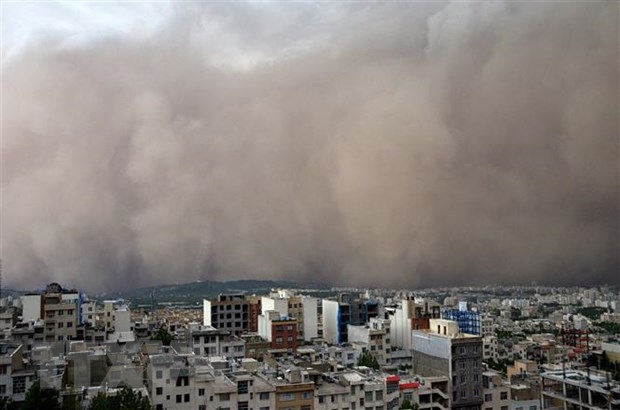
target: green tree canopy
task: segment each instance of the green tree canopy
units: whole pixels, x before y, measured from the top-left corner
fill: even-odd
[[[357,365],[360,366],[364,366],[375,369],[379,369],[380,366],[376,358],[366,351],[364,351],[358,358]]]
[[[41,388],[39,379],[36,379],[26,394],[25,400],[18,409],[23,410],[37,410],[41,409],[52,410],[60,410],[59,394],[56,390],[48,388]]]
[[[152,410],[152,407],[148,398],[149,397],[144,396],[139,392],[137,393],[127,387],[122,388],[116,395],[112,396],[100,393],[93,399],[89,409],[92,410],[105,410],[109,409],[122,410]]]
[[[172,340],[172,336],[169,332],[166,326],[162,325],[161,325],[157,332],[153,337],[154,340],[161,340],[164,346],[169,346]]]

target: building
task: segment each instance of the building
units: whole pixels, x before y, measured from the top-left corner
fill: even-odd
[[[420,300],[416,302],[410,298],[406,298],[401,300],[395,308],[389,310],[389,314],[391,335],[391,345],[407,351],[411,351],[411,330],[421,330],[429,328],[429,320],[432,318],[441,318],[440,306],[435,302],[424,300]]]
[[[314,397],[315,387],[313,382],[291,381],[287,380],[285,383],[275,382],[276,392],[276,397],[275,410],[314,410]]]
[[[378,317],[379,313],[379,305],[377,301],[366,299],[362,299],[348,293],[342,293],[334,300],[323,299],[322,304],[322,321],[323,337],[326,342],[333,344],[348,343],[348,330],[347,325],[362,325],[369,321],[372,317]]]
[[[51,283],[42,294],[42,306],[44,326],[44,336],[45,342],[66,341],[77,339],[77,327],[81,322],[81,294],[75,290],[66,290],[56,283]]]
[[[450,382],[451,408],[456,409],[480,409],[483,403],[482,388],[482,340],[479,336],[460,333],[456,322],[442,319],[430,319],[430,330],[412,330],[413,358],[413,371],[423,376],[448,376]]]
[[[196,356],[218,356],[236,359],[241,359],[245,357],[245,341],[227,331],[215,328],[211,326],[202,326],[195,324],[191,324],[189,342],[191,350]]]
[[[620,387],[617,383],[611,382],[609,374],[589,372],[578,370],[566,370],[562,371],[542,372],[541,377],[542,393],[542,409],[579,409],[583,410],[608,409],[620,409]]]
[[[377,361],[380,366],[391,365],[391,359],[390,328],[390,321],[384,319],[372,318],[367,325],[356,326],[352,325],[348,325],[348,335],[349,343],[363,343],[367,350]]]
[[[476,335],[482,335],[481,317],[479,312],[468,310],[466,302],[459,302],[459,309],[447,309],[442,312],[442,319],[452,320],[457,322],[461,333]],[[484,330],[488,332],[488,328]]]
[[[483,410],[509,410],[511,405],[511,389],[508,383],[503,381],[501,374],[495,371],[486,371],[482,373],[483,387],[483,404],[482,406]]]
[[[229,294],[231,295],[220,294],[216,300],[203,300],[203,325],[213,327],[231,332],[233,334],[239,334],[248,331],[249,321],[249,303],[242,294]]]
[[[24,363],[23,346],[4,342],[0,344],[0,397],[7,397],[14,401],[23,401],[27,391],[35,380],[35,373],[34,369],[27,368]]]
[[[259,316],[259,330],[258,335],[270,342],[271,349],[286,349],[292,351],[296,351],[298,344],[297,330],[298,326],[297,320],[283,315],[279,311],[273,310],[268,310]]]

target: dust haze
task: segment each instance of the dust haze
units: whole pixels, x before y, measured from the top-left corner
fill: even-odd
[[[409,287],[497,283],[591,284],[620,282],[619,198],[619,2],[477,3],[294,3],[211,3],[175,6],[170,16],[149,36],[109,36],[78,43],[55,33],[41,35],[5,60],[3,70],[3,271],[5,285],[31,289],[53,281],[94,291],[205,279],[268,278],[356,285]]]

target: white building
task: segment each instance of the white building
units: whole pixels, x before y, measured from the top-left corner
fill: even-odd
[[[348,339],[350,343],[364,343],[368,352],[377,359],[380,366],[391,365],[391,350],[389,328],[390,322],[384,319],[372,318],[367,325],[361,326],[348,325]]]
[[[327,343],[334,344],[338,344],[339,342],[340,329],[339,314],[339,302],[325,299],[322,300],[322,318],[323,338]]]

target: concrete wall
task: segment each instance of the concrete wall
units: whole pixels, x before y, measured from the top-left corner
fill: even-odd
[[[450,371],[450,360],[437,357],[423,353],[414,350],[413,355],[413,371],[417,374],[427,377],[444,376],[448,375]]]
[[[212,326],[211,315],[211,301],[204,299],[203,302],[203,325],[206,326]]]
[[[335,344],[338,343],[338,321],[339,303],[336,301],[332,301],[323,299],[322,303],[323,309],[322,321],[323,327],[323,337],[327,343]]]
[[[311,341],[312,338],[318,337],[318,299],[311,297],[304,297],[302,300],[303,307],[303,311],[304,341]]]
[[[25,322],[29,321],[33,321],[41,319],[41,307],[42,299],[40,295],[25,295],[21,297],[23,310],[23,317],[22,321]]]

